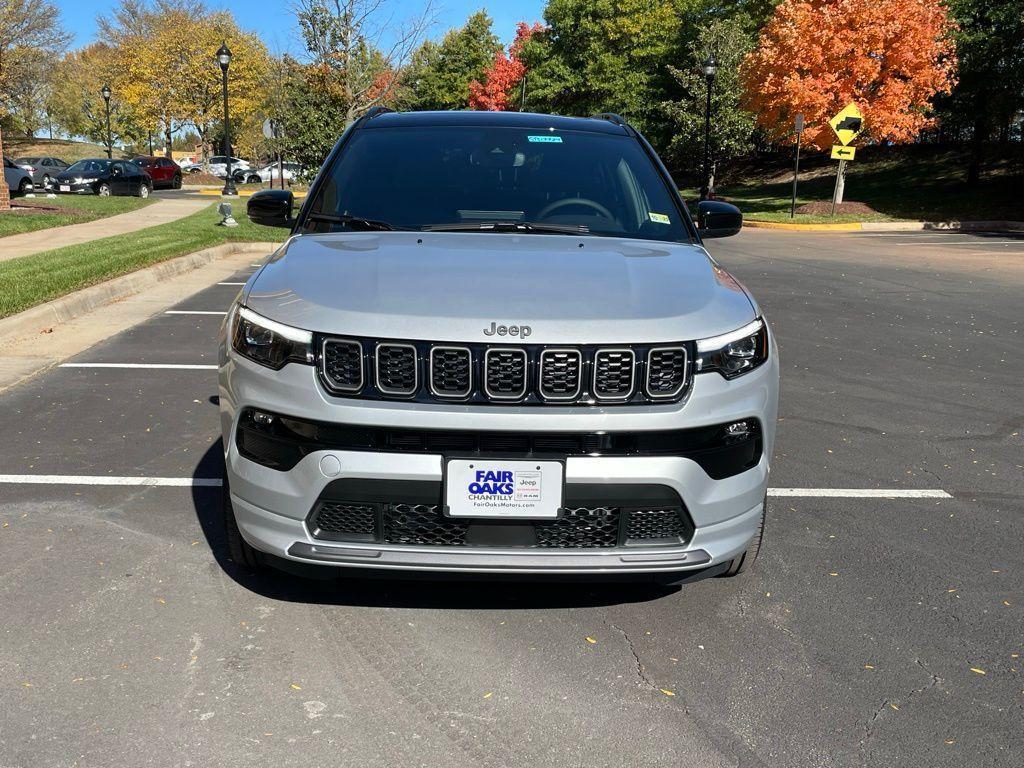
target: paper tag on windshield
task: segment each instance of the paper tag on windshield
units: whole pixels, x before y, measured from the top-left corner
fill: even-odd
[[[653,222],[663,224],[670,224],[671,222],[670,217],[665,214],[653,212],[648,212],[649,219]]]

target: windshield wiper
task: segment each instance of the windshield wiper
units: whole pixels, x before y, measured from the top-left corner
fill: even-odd
[[[566,225],[537,223],[525,221],[478,221],[428,225],[422,227],[422,231],[456,232],[504,232],[547,233],[577,235],[591,234],[589,228],[584,225]]]
[[[346,215],[329,214],[321,213],[310,213],[307,218],[311,220],[318,221],[341,224],[355,228],[372,231],[392,231],[396,228],[388,222]]]

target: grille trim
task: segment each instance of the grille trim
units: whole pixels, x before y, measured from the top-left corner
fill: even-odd
[[[544,400],[556,402],[561,401],[574,401],[581,395],[584,377],[584,362],[582,353],[579,349],[571,348],[548,348],[541,351],[537,381],[537,391]],[[576,377],[576,390],[570,394],[553,395],[544,392],[544,379],[546,356],[556,354],[569,354],[575,356],[577,368]]]
[[[354,339],[336,337],[324,338],[321,347],[321,359],[318,367],[330,390],[338,392],[355,393],[359,392],[364,388],[366,381],[364,352],[362,343]],[[359,356],[359,382],[357,386],[345,385],[339,385],[327,371],[327,350],[329,345],[334,345],[355,347]]]
[[[489,347],[484,354],[483,376],[484,392],[488,397],[495,400],[512,401],[519,400],[525,396],[529,387],[529,371],[530,365],[529,356],[524,348],[517,347]],[[490,359],[492,354],[501,354],[508,353],[521,355],[523,367],[522,389],[515,393],[496,393],[491,390],[490,373]]]
[[[418,352],[415,346],[411,344],[398,342],[381,342],[376,345],[374,357],[375,379],[375,385],[379,391],[387,395],[403,397],[412,397],[419,389],[419,359]],[[385,387],[381,381],[381,350],[387,348],[412,350],[412,359],[413,383],[411,388],[406,390],[398,388]]]
[[[593,358],[592,391],[596,398],[603,401],[622,401],[629,400],[635,392],[636,386],[636,372],[637,364],[635,351],[627,347],[603,347],[596,350]],[[600,359],[603,354],[621,354],[628,355],[631,361],[630,370],[630,386],[628,392],[615,394],[603,394],[599,391],[598,378],[601,373],[601,366]]]
[[[644,384],[645,394],[653,400],[674,400],[689,385],[689,357],[686,347],[681,345],[673,346],[664,346],[652,347],[648,352],[646,360],[645,385]],[[660,392],[656,393],[651,391],[652,359],[655,354],[668,351],[677,351],[682,353],[683,376],[680,385],[670,393]]]
[[[433,345],[430,350],[428,361],[428,386],[431,394],[436,397],[447,399],[464,399],[472,394],[474,381],[473,370],[474,364],[472,350],[467,346],[444,345]],[[468,357],[468,388],[463,392],[457,393],[437,391],[434,380],[434,355],[439,352],[456,351],[465,352]]]

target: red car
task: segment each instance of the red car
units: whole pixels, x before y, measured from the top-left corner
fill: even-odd
[[[165,157],[149,156],[140,156],[133,159],[132,162],[144,169],[152,179],[154,188],[159,187],[167,187],[173,189],[180,189],[182,185],[182,170],[175,162]]]

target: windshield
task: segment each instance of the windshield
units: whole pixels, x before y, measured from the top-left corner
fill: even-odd
[[[490,227],[491,231],[542,231],[561,228],[569,232],[676,241],[689,240],[671,192],[638,142],[630,136],[540,129],[448,126],[413,128],[373,128],[356,131],[329,172],[311,209],[307,231],[330,231],[352,227],[352,217],[400,229],[481,229],[495,223],[506,224],[504,228]]]
[[[90,159],[76,162],[66,170],[70,173],[106,173],[112,161],[99,159]]]
[[[23,157],[15,160],[16,164],[26,164],[33,165],[38,163],[41,158],[35,157]]]

